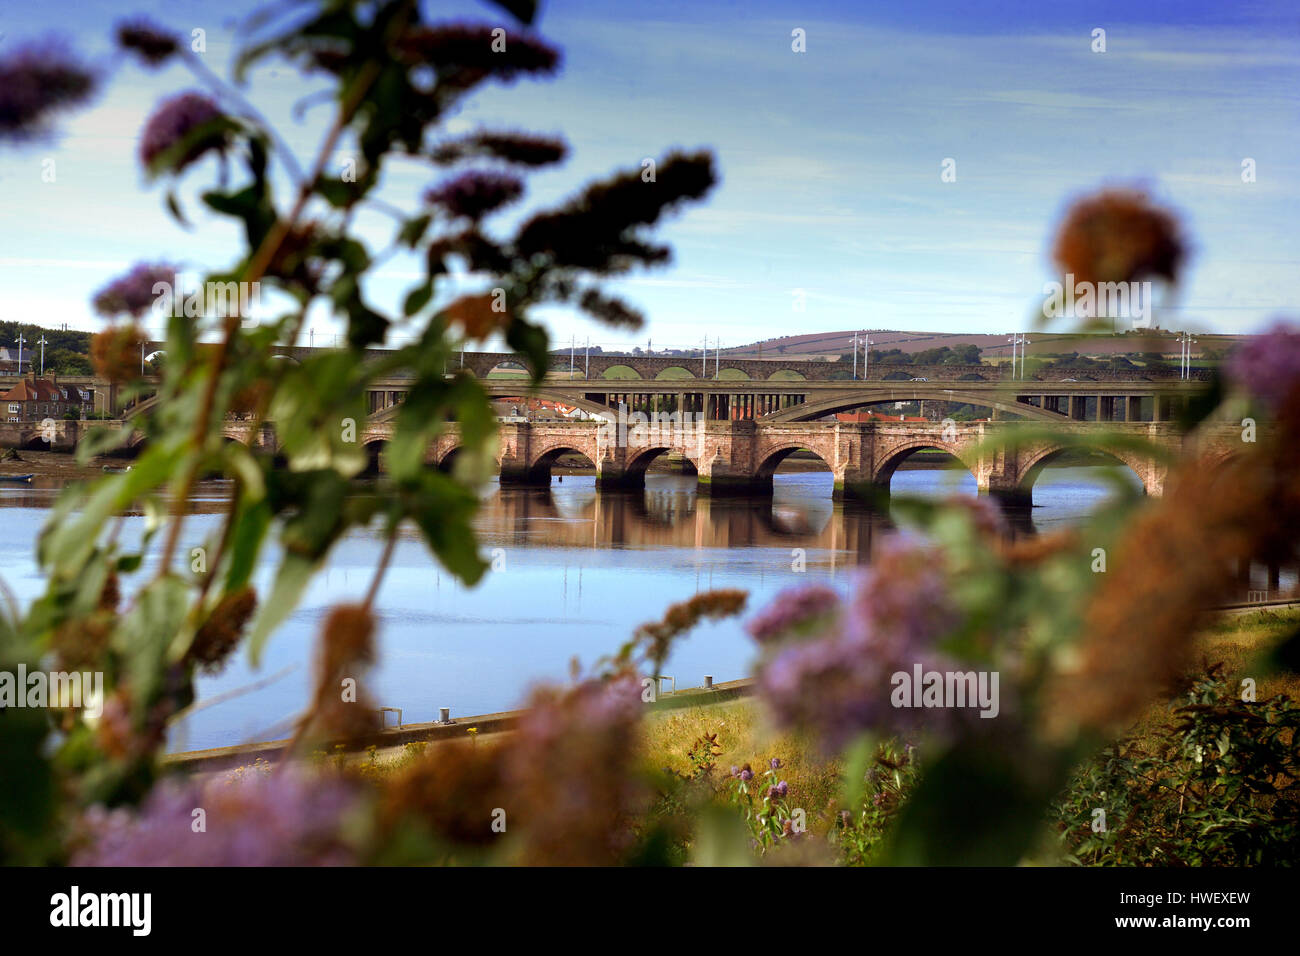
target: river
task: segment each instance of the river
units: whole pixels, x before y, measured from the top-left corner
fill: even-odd
[[[697,497],[694,477],[651,473],[643,493],[597,493],[592,476],[568,475],[545,490],[489,486],[476,525],[485,554],[499,565],[475,588],[465,588],[436,566],[413,529],[404,529],[376,604],[382,619],[379,662],[367,683],[376,704],[402,708],[404,722],[436,720],[440,706],[463,717],[517,707],[537,680],[565,680],[574,656],[585,666],[617,649],[639,623],[659,618],[668,605],[709,588],[732,587],[750,590],[752,612],[786,586],[817,581],[844,583],[847,572],[869,560],[873,545],[888,529],[888,519],[832,502],[830,472],[778,473],[771,500]],[[379,531],[356,529],[339,544],[298,607],[270,641],[260,669],[252,670],[242,650],[219,675],[199,679],[197,708],[173,726],[168,748],[175,752],[286,737],[309,694],[314,637],[328,607],[363,595],[381,550]],[[0,577],[24,607],[43,589],[32,546],[58,490],[58,481],[38,479],[37,487],[0,486],[5,533],[0,538]],[[747,676],[755,653],[738,620],[704,624],[678,646],[664,669],[683,687],[700,685],[707,674],[719,682]],[[1046,468],[1036,485],[1032,524],[1040,531],[1082,520],[1110,491],[1100,469],[1093,467]],[[974,479],[965,471],[921,469],[896,472],[893,494],[974,493]],[[212,481],[199,486],[185,530],[186,550],[216,532],[227,485]],[[258,592],[267,593],[277,555],[269,553],[257,573]],[[145,518],[130,517],[123,530],[123,543],[137,541]],[[806,572],[792,572],[794,549],[804,549]]]

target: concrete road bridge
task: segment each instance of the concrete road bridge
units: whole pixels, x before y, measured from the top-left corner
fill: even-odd
[[[1012,416],[1045,421],[1165,422],[1210,373],[1195,368],[1187,381],[1175,371],[1048,368],[1025,378],[1014,378],[1007,367],[987,365],[906,366],[877,364],[855,374],[850,364],[784,358],[734,359],[726,357],[595,355],[553,353],[544,382],[530,388],[522,361],[512,353],[462,352],[449,363],[447,374],[470,374],[481,380],[490,396],[503,399],[530,396],[549,399],[599,415],[623,405],[631,412],[703,415],[710,420],[810,421],[850,409],[904,402],[968,404],[991,410],[991,417]],[[411,377],[399,373],[371,384],[368,411],[378,416],[401,401]],[[323,349],[279,347],[276,353],[297,362]],[[374,361],[383,357],[386,351],[371,349],[365,354]],[[165,352],[163,343],[153,343],[151,355]]]

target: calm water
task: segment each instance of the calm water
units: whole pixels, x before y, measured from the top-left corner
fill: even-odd
[[[505,565],[469,590],[438,569],[412,529],[402,535],[377,603],[382,616],[380,663],[370,677],[370,692],[378,705],[401,707],[405,722],[434,720],[443,705],[464,717],[520,705],[530,685],[542,679],[564,680],[575,655],[584,666],[617,649],[638,624],[661,617],[666,606],[709,588],[734,587],[750,590],[752,610],[791,584],[843,580],[855,566],[867,562],[889,521],[832,503],[830,472],[777,474],[772,500],[709,499],[696,496],[694,477],[649,474],[644,494],[597,494],[592,477],[567,476],[546,491],[490,487],[476,525],[486,554],[499,547]],[[313,641],[328,607],[363,596],[382,546],[377,530],[361,529],[341,542],[299,606],[268,644],[260,669],[252,670],[242,652],[221,675],[199,680],[199,708],[175,726],[168,746],[175,751],[282,738],[309,695]],[[43,589],[33,557],[33,542],[58,489],[0,486],[4,533],[0,538],[0,576],[24,606]],[[664,669],[683,686],[700,686],[706,673],[721,681],[747,676],[755,654],[738,621],[704,624],[680,645]],[[1098,468],[1046,469],[1036,487],[1032,522],[1039,531],[1082,519],[1109,492]],[[894,494],[975,493],[974,478],[964,471],[900,470],[893,479]],[[185,551],[216,533],[224,485],[205,484],[185,525]],[[277,555],[270,555],[256,576],[259,593],[267,593]],[[793,548],[806,550],[807,572],[791,572]],[[123,543],[140,535],[144,518],[129,518]]]

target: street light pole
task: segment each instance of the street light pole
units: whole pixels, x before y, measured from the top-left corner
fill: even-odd
[[[46,339],[43,334],[42,335],[38,343],[41,347],[41,353],[40,366],[41,370],[40,374],[43,379],[44,375],[44,352],[46,343]]]
[[[853,335],[853,345],[852,349],[853,355],[853,365],[852,376],[853,380],[857,381],[857,355],[858,333],[855,331]]]
[[[24,342],[24,338],[20,331],[17,341],[18,349],[18,373],[21,378],[22,372],[22,360],[23,358],[22,349]]]

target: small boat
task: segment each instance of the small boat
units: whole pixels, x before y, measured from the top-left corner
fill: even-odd
[[[109,473],[125,473],[131,471],[131,466],[117,466],[105,465],[101,467],[103,471]]]
[[[0,475],[0,481],[9,482],[29,482],[36,476],[33,474],[26,474],[24,475]]]

